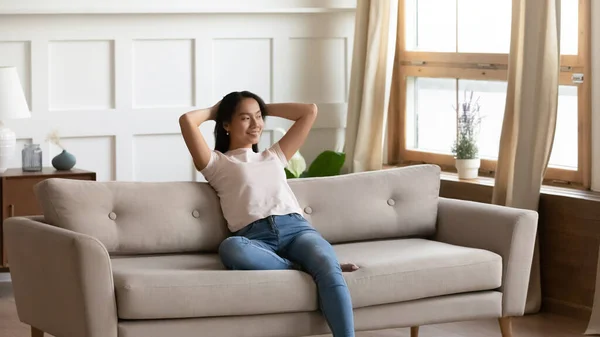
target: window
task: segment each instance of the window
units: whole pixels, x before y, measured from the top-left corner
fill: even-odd
[[[456,136],[456,107],[466,93],[472,91],[480,103],[482,119],[479,140],[479,149],[482,160],[481,169],[493,174],[495,170],[504,113],[507,85],[508,54],[510,47],[512,0],[400,0],[400,18],[404,23],[399,32],[400,54],[400,99],[399,114],[400,136],[390,132],[390,137],[399,137],[397,148],[390,147],[389,158],[401,158],[405,161],[434,163],[452,170],[454,163],[451,147]],[[561,0],[561,69],[556,132],[545,180],[567,182],[590,187],[590,136],[589,125],[591,105],[590,83],[584,79],[583,83],[574,82],[572,76],[576,74],[589,74],[589,50],[590,0]]]

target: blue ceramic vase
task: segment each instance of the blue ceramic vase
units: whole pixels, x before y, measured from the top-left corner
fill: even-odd
[[[63,150],[63,151],[52,159],[52,163],[53,167],[57,170],[69,170],[74,167],[76,163],[76,159],[75,156],[65,150]]]

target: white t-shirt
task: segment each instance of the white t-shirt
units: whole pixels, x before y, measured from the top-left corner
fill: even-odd
[[[291,213],[301,213],[301,208],[287,181],[284,169],[288,161],[277,142],[272,147],[256,154],[251,148],[242,148],[229,151],[224,154],[218,151],[213,151],[208,164],[201,172],[219,196],[222,210],[231,232],[237,231],[257,220],[273,215],[283,215]]]

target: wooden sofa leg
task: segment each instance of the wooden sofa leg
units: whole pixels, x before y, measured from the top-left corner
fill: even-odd
[[[512,337],[512,328],[511,317],[502,317],[498,319],[502,336],[503,337]]]
[[[419,326],[415,326],[411,327],[411,332],[410,336],[413,337],[418,337],[419,333]]]
[[[31,327],[31,337],[44,337],[44,332],[32,326]]]

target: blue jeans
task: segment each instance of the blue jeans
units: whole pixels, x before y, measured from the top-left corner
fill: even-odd
[[[297,269],[298,266],[312,276],[318,288],[319,306],[332,332],[334,337],[345,337],[354,336],[354,325],[351,298],[337,258],[331,245],[314,229],[310,223],[299,214],[292,214],[272,216],[253,222],[222,242],[219,248],[219,254],[222,262],[228,269],[243,270],[262,270]]]

